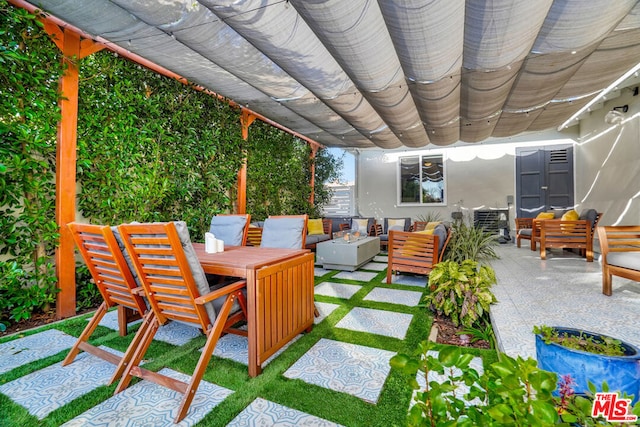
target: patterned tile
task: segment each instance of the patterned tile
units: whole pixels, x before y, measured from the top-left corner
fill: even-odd
[[[409,275],[397,275],[393,274],[392,277],[392,284],[412,286],[420,287],[425,288],[428,278],[427,276]]]
[[[51,329],[42,332],[0,344],[0,374],[5,373],[15,368],[37,360],[51,356],[56,354],[63,350],[71,348],[78,338],[73,337],[55,329]]]
[[[368,282],[375,278],[378,273],[367,272],[361,271],[352,271],[354,272],[347,271],[343,271],[333,276],[334,278],[352,280],[360,281],[364,282]]]
[[[169,426],[174,425],[184,427],[194,425],[216,406],[232,393],[232,391],[216,385],[203,381],[199,385],[186,417],[179,424],[172,424],[176,415],[182,398],[182,394],[147,381],[140,381],[68,422],[62,425],[66,427],[98,427]],[[188,380],[190,376],[164,368],[161,373],[183,381]]]
[[[88,353],[81,352],[71,364],[63,367],[60,362],[7,383],[0,386],[0,392],[28,410],[30,414],[42,419],[54,410],[91,391],[100,386],[107,384],[115,369],[114,365]],[[101,348],[121,357],[124,353],[101,346]]]
[[[389,361],[395,353],[388,351],[347,343],[340,342],[322,338],[284,373],[285,377],[304,381],[311,384],[352,395],[371,403],[377,403],[381,390],[390,371]]]
[[[299,426],[318,427],[341,427],[340,425],[269,401],[258,397],[227,425],[227,427],[270,427],[274,426],[283,427],[295,427]]]
[[[314,319],[314,324],[318,324],[328,316],[336,309],[341,306],[337,304],[319,302],[315,302],[315,305],[319,312],[320,316]]]
[[[330,282],[323,282],[315,287],[314,291],[315,295],[320,295],[346,299],[350,298],[361,289],[361,286],[357,285],[346,284]]]
[[[214,355],[223,358],[233,360],[248,366],[248,342],[247,337],[233,334],[227,334],[219,339],[214,351]],[[302,336],[298,335],[289,342],[265,361],[262,365],[263,369],[266,366],[288,348],[292,344]]]
[[[202,334],[198,328],[183,323],[171,321],[160,327],[156,333],[154,339],[178,346],[184,345],[191,340],[200,336]],[[118,330],[117,310],[112,310],[106,314],[101,321],[100,324],[101,325],[114,330]],[[130,325],[138,324],[141,320],[130,323]]]
[[[360,267],[360,268],[364,270],[383,271],[387,268],[387,264],[385,264],[377,262],[370,262]]]
[[[400,304],[410,306],[412,307],[417,305],[420,301],[423,292],[413,291],[397,290],[393,289],[376,287],[363,299],[365,300],[396,304]]]
[[[365,332],[392,337],[400,339],[404,339],[413,316],[411,314],[399,313],[359,307],[355,307],[334,326],[355,331]]]

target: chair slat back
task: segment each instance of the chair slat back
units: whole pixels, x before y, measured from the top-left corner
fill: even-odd
[[[143,313],[148,310],[143,297],[133,294],[132,290],[138,286],[125,259],[112,230],[109,226],[94,225],[90,224],[70,223],[69,227],[77,247],[96,285],[108,307],[112,307],[116,305],[121,305]]]
[[[194,300],[201,295],[197,287],[174,223],[166,223],[140,224],[126,224],[119,226],[125,245],[130,253],[148,299],[160,323],[164,324],[167,320],[175,320],[198,325],[204,332],[213,323],[203,305],[196,305]]]
[[[390,248],[393,252],[394,263],[401,264],[424,266],[431,266],[436,263],[439,258],[438,251],[438,236],[426,234],[396,231],[392,231],[392,237],[389,241]]]
[[[262,227],[249,227],[248,230],[247,239],[247,243],[252,246],[258,247],[261,245],[262,235],[262,231],[263,231]]]
[[[610,252],[640,252],[640,226],[602,226],[597,228],[601,248],[603,255],[605,255]]]

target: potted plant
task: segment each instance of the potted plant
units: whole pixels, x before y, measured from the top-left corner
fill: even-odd
[[[552,327],[543,325],[534,327],[534,332],[536,336],[536,352],[539,368],[556,373],[560,376],[565,375],[570,375],[575,383],[574,389],[576,393],[583,394],[589,392],[589,383],[595,385],[598,391],[602,391],[601,385],[606,382],[610,391],[618,391],[623,395],[634,396],[633,403],[637,402],[640,394],[640,349],[631,344],[613,338],[605,335],[577,329],[557,327]]]
[[[490,266],[480,265],[474,260],[465,260],[459,263],[454,261],[444,261],[436,265],[429,275],[428,283],[429,293],[423,298],[426,305],[438,314],[449,317],[455,326],[461,325],[468,328],[474,326],[489,310],[489,305],[497,300],[490,290],[491,286],[496,283],[495,272]]]

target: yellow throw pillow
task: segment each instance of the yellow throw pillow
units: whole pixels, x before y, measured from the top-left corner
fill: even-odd
[[[427,229],[415,232],[415,233],[420,234],[422,234],[433,235],[434,229],[435,228],[429,228],[431,229]]]
[[[579,215],[577,211],[573,210],[571,210],[562,215],[561,220],[575,221],[579,219]]]
[[[440,224],[440,221],[437,221],[433,222],[428,222],[425,228],[425,230],[433,230],[436,226]]]
[[[536,219],[554,219],[554,213],[552,212],[540,212],[536,217]]]
[[[324,234],[324,231],[322,219],[312,219],[308,220],[308,234],[311,235],[320,235]]]

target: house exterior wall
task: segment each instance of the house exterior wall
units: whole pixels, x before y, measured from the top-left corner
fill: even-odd
[[[640,96],[633,96],[632,91],[625,89],[621,96],[581,119],[579,126],[574,126],[563,132],[552,131],[523,135],[505,140],[491,140],[481,144],[467,144],[451,147],[409,151],[368,149],[360,151],[356,156],[356,213],[363,216],[373,216],[380,220],[385,217],[411,217],[415,219],[430,212],[439,213],[442,220],[450,220],[452,212],[460,210],[471,216],[474,209],[508,208],[512,231],[514,227],[515,206],[507,204],[507,196],[515,195],[515,152],[517,147],[574,144],[575,196],[576,209],[593,208],[604,214],[599,225],[640,225]],[[446,204],[439,206],[404,206],[398,204],[398,158],[402,156],[431,153],[441,153],[445,155]],[[614,125],[605,123],[604,116],[613,107],[628,104],[629,109],[622,124]]]

